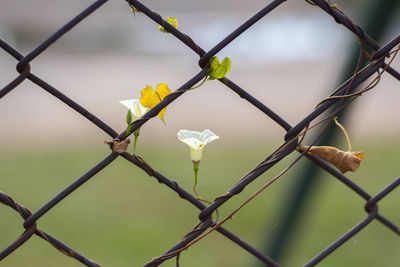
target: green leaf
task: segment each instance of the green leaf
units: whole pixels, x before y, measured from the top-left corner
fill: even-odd
[[[174,17],[168,16],[167,18],[167,22],[173,26],[174,28],[178,29],[178,20]],[[165,30],[164,26],[158,25],[158,27],[160,31],[165,33],[169,33],[169,31]]]
[[[220,63],[218,58],[217,57],[213,57],[210,62],[210,68],[208,72],[209,78],[208,80],[220,79],[222,78],[230,71],[231,67],[231,62],[230,58],[226,57],[223,59],[221,63]]]

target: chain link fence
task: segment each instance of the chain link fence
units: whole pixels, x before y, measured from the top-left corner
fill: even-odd
[[[330,96],[321,100],[320,104],[303,119],[292,126],[280,116],[227,77],[218,80],[274,121],[280,127],[286,131],[283,143],[235,184],[227,189],[226,193],[218,197],[207,206],[173,180],[167,177],[152,167],[142,158],[135,154],[112,152],[95,166],[76,180],[34,213],[5,192],[0,192],[0,201],[20,214],[24,221],[24,231],[14,242],[0,252],[0,260],[5,258],[20,247],[34,235],[41,237],[65,255],[72,257],[87,266],[100,266],[100,264],[90,259],[37,227],[37,221],[65,198],[120,156],[138,167],[163,185],[176,192],[177,196],[190,203],[199,210],[199,222],[174,246],[166,250],[164,254],[150,260],[144,266],[157,266],[165,261],[175,258],[178,267],[180,254],[215,230],[256,257],[263,263],[269,266],[280,266],[280,264],[225,228],[223,224],[255,197],[283,175],[302,158],[306,157],[365,200],[366,217],[304,265],[314,266],[346,242],[373,221],[378,221],[395,234],[400,235],[400,228],[390,219],[390,215],[381,214],[378,209],[378,203],[400,185],[400,177],[395,179],[377,194],[372,196],[359,186],[320,157],[310,154],[308,149],[300,150],[299,146],[308,130],[318,125],[323,125],[318,138],[312,141],[311,147],[333,121],[335,114],[349,105],[363,93],[375,87],[382,77],[389,75],[400,81],[400,73],[390,66],[399,49],[400,35],[381,46],[332,3],[322,0],[306,0],[305,5],[309,4],[324,11],[338,24],[354,34],[360,45],[360,58],[364,56],[370,61],[362,69],[358,63],[353,75]],[[140,2],[135,0],[128,0],[127,7],[142,13],[157,24],[161,25],[177,39],[199,56],[200,71],[178,89],[169,95],[140,119],[132,122],[130,134],[156,116],[164,108],[184,94],[190,94],[190,90],[208,76],[210,59],[244,32],[273,10],[279,11],[279,7],[286,0],[274,0],[241,25],[209,51],[205,51],[187,35],[167,23],[162,16]],[[0,47],[17,60],[16,69],[19,75],[0,90],[0,98],[6,97],[8,93],[17,88],[25,80],[29,80],[57,98],[101,129],[113,139],[122,141],[127,138],[125,130],[119,133],[113,129],[96,116],[41,78],[35,75],[30,65],[43,52],[65,34],[103,5],[107,0],[98,0],[91,5],[35,48],[24,56],[4,40],[0,40]],[[247,186],[292,152],[299,152],[298,156],[280,173],[262,187],[228,216],[220,221],[216,215],[217,209],[241,192]],[[366,86],[361,84],[370,79]],[[368,53],[368,49],[372,49],[374,53]]]

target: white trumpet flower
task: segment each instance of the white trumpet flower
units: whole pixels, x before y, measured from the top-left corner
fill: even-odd
[[[131,111],[133,121],[134,121],[140,118],[151,109],[145,107],[141,104],[139,99],[130,99],[128,100],[123,100],[119,101],[120,103]]]
[[[127,100],[123,100],[119,101],[122,105],[128,108],[128,113],[126,119],[127,124],[128,126],[126,134],[128,135],[130,133],[131,129],[131,124],[132,122],[137,120],[143,116],[143,115],[151,109],[148,108],[143,106],[138,99],[131,99]],[[137,140],[140,133],[140,128],[139,128],[133,132],[135,137],[134,142],[134,154],[136,150],[136,148]]]
[[[210,204],[210,202],[200,197],[196,189],[199,166],[199,164],[202,158],[202,153],[205,145],[220,137],[216,135],[208,129],[201,132],[186,130],[181,130],[177,133],[178,139],[186,144],[190,147],[191,155],[191,159],[193,163],[194,177],[194,184],[193,188],[196,198],[202,201]]]
[[[213,132],[208,129],[206,129],[201,132],[186,130],[181,130],[177,133],[178,139],[186,144],[190,147],[191,153],[191,158],[193,162],[199,162],[202,158],[202,154],[204,146],[209,143],[219,138],[219,136],[215,135]]]

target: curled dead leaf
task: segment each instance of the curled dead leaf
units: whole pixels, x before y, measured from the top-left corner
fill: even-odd
[[[118,139],[115,139],[111,140],[105,140],[104,143],[110,145],[110,147],[114,153],[115,152],[121,154],[127,151],[127,148],[130,142],[130,139],[126,139],[122,141],[121,141]]]
[[[345,152],[338,149],[334,147],[328,146],[314,146],[309,149],[308,154],[314,155],[319,157],[331,163],[332,164],[343,173],[346,173],[348,170],[353,172],[357,170],[364,156],[364,152],[350,152],[352,151]],[[298,148],[299,151],[302,152],[306,151],[309,147],[308,146],[300,145]]]

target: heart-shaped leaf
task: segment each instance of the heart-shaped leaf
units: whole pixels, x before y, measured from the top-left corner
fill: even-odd
[[[178,20],[174,17],[168,16],[167,18],[167,22],[177,29],[178,29]],[[166,30],[163,26],[159,25],[158,27],[160,31],[165,33],[169,33],[170,32]]]
[[[208,80],[211,80],[223,78],[230,70],[231,68],[231,62],[230,58],[226,57],[225,57],[220,64],[218,57],[213,57],[210,62],[211,66],[208,72],[209,78]]]

